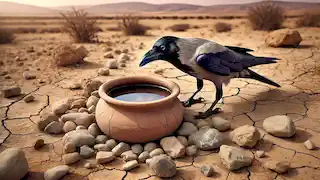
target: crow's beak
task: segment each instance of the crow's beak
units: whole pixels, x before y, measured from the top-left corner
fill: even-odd
[[[144,56],[142,60],[139,65],[141,67],[153,61],[162,59],[163,57],[163,53],[159,52],[156,52],[152,50],[151,50],[147,52]]]

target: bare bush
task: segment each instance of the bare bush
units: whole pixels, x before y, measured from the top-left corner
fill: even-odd
[[[188,24],[176,24],[171,26],[170,26],[166,29],[169,29],[175,32],[181,32],[186,31],[192,27]]]
[[[0,28],[0,44],[7,44],[12,43],[14,39],[14,35],[13,32],[6,29]]]
[[[262,2],[257,5],[250,7],[248,13],[248,18],[252,28],[255,30],[267,30],[265,31],[280,29],[285,19],[285,13],[283,8],[270,1],[266,1],[268,2]]]
[[[121,29],[125,35],[145,35],[147,31],[149,28],[146,26],[140,23],[140,18],[131,16],[132,15],[125,15],[121,17],[121,22],[119,24],[119,29]]]
[[[228,23],[222,22],[217,22],[214,27],[215,27],[216,32],[227,32],[232,30],[232,25]]]
[[[63,25],[63,29],[75,42],[80,43],[89,42],[93,42],[96,37],[97,39],[97,34],[100,29],[97,25],[97,20],[88,18],[88,13],[83,10],[77,10],[73,8],[74,9],[70,12],[64,13],[60,13],[62,16],[64,20]]]
[[[306,13],[298,19],[296,23],[297,26],[300,27],[320,27],[320,13],[316,13],[314,14],[310,13]]]

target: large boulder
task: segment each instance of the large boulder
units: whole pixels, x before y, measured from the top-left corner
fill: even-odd
[[[235,170],[239,169],[243,167],[251,165],[254,157],[253,153],[249,151],[236,147],[229,146],[225,145],[222,145],[220,148],[219,155],[222,162],[228,169],[232,171]]]
[[[212,150],[220,147],[224,139],[222,135],[218,130],[214,129],[201,128],[200,130],[190,135],[188,141],[190,145],[192,144],[196,145],[199,149],[204,150]]]
[[[23,178],[28,172],[29,166],[27,160],[23,151],[19,149],[15,148],[11,148],[4,150],[0,155],[0,179],[3,180],[19,180]]]
[[[57,47],[56,48],[53,55],[55,64],[58,66],[65,66],[84,62],[84,57],[86,57],[88,53],[88,51],[82,46],[76,49],[71,46],[67,45],[61,45]]]
[[[302,38],[299,32],[295,30],[287,29],[279,29],[281,30],[277,30],[270,33],[267,38],[266,41],[267,44],[272,47],[293,46],[298,46],[302,40]]]
[[[277,116],[272,116],[267,118],[264,120],[262,125],[263,127],[268,133],[278,137],[290,137],[294,135],[296,131],[295,128],[294,122],[291,119],[291,118],[285,115],[275,115]]]

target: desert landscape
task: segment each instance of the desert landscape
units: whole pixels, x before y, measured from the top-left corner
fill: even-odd
[[[272,5],[259,2],[250,4],[236,5],[203,6],[176,4],[172,5],[168,4],[159,5],[132,3],[108,4],[92,6],[80,6],[73,10],[69,7],[45,8],[0,1],[0,114],[1,118],[0,135],[0,180],[24,179],[29,180],[80,180],[84,179],[93,180],[111,179],[118,180],[167,179],[184,180],[227,179],[271,180],[300,179],[317,180],[320,175],[320,17],[317,13],[320,3],[306,3],[275,1]],[[211,40],[223,45],[236,46],[251,49],[254,56],[275,57],[281,59],[275,64],[255,66],[252,70],[280,84],[281,88],[276,88],[251,79],[234,79],[224,89],[223,100],[218,105],[223,112],[205,119],[195,119],[194,115],[207,109],[215,99],[216,89],[210,81],[205,81],[203,90],[196,96],[205,98],[204,102],[185,108],[183,122],[174,134],[157,141],[141,144],[133,144],[117,141],[102,134],[94,120],[81,123],[76,120],[62,121],[64,116],[74,113],[92,117],[99,97],[97,90],[101,84],[120,77],[140,75],[161,77],[173,81],[180,86],[179,100],[186,101],[197,88],[196,79],[182,72],[167,62],[159,61],[149,64],[145,67],[138,66],[145,53],[151,49],[156,40],[163,36],[173,36],[187,38],[201,38]],[[89,140],[79,140],[78,144],[72,144],[67,136],[80,139],[88,136]],[[207,139],[217,141],[207,149],[201,143]],[[267,120],[272,121],[268,130]],[[257,18],[261,14],[262,20]]]

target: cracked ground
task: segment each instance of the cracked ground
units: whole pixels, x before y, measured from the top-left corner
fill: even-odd
[[[210,179],[201,174],[199,167],[204,164],[212,165],[215,172],[213,179],[248,179],[253,180],[316,179],[320,178],[320,153],[319,148],[315,150],[307,150],[302,143],[310,138],[320,148],[320,37],[319,28],[302,28],[298,29],[304,39],[299,48],[271,48],[266,46],[264,42],[268,32],[253,31],[245,27],[241,27],[242,22],[234,21],[239,27],[230,32],[215,34],[209,28],[193,29],[186,32],[174,33],[163,30],[151,30],[149,36],[135,37],[126,37],[117,32],[104,32],[100,34],[100,40],[112,42],[112,49],[129,49],[129,54],[132,60],[127,63],[125,67],[115,70],[111,70],[110,76],[97,76],[97,70],[105,65],[107,60],[103,56],[104,44],[83,44],[90,52],[85,64],[77,66],[58,68],[50,64],[52,50],[58,43],[66,43],[70,41],[66,35],[60,34],[35,34],[17,35],[17,44],[0,46],[1,60],[3,64],[1,71],[7,70],[12,79],[6,79],[2,75],[0,87],[12,85],[19,85],[22,89],[23,95],[11,99],[0,98],[0,115],[1,119],[0,134],[0,152],[11,147],[21,148],[25,153],[30,166],[28,180],[43,180],[43,172],[52,167],[62,164],[62,136],[54,136],[46,134],[37,130],[35,122],[40,118],[39,114],[43,111],[50,111],[53,103],[62,99],[82,94],[82,90],[69,90],[68,86],[75,82],[82,82],[89,79],[97,79],[104,82],[118,77],[136,75],[144,75],[161,76],[176,82],[181,88],[180,100],[186,100],[196,89],[196,79],[183,73],[167,63],[159,61],[151,64],[144,68],[138,68],[139,60],[157,38],[163,35],[172,35],[184,37],[200,37],[214,40],[221,44],[246,47],[254,50],[253,55],[277,57],[281,59],[277,64],[257,66],[253,70],[279,83],[282,88],[275,88],[253,80],[243,79],[234,79],[224,90],[223,104],[217,105],[224,110],[219,115],[230,121],[233,129],[246,124],[255,126],[259,129],[262,137],[259,143],[250,151],[263,150],[268,154],[265,158],[256,158],[251,166],[234,172],[229,172],[221,163],[217,151],[200,151],[196,157],[188,157],[175,160],[179,171],[173,179],[182,180],[196,180]],[[148,167],[144,164],[130,172],[121,171],[122,159],[118,159],[112,163],[90,170],[83,167],[84,162],[80,162],[71,166],[71,173],[62,180],[77,180],[84,179],[93,180],[112,179],[116,180],[120,179],[131,180],[146,179],[151,180],[158,179]],[[291,138],[278,138],[268,134],[262,129],[262,121],[266,118],[275,115],[288,115],[294,121],[297,131],[295,136]],[[195,105],[185,110],[185,121],[197,122],[192,118],[195,113],[207,109],[215,99],[215,88],[210,82],[206,81],[203,90],[197,95],[206,98],[204,103]],[[285,174],[280,174],[263,168],[261,164],[271,159],[280,161],[285,160],[290,162],[291,169]],[[23,80],[22,73],[27,69],[37,72],[36,80]],[[40,150],[34,150],[33,146],[34,140],[40,138],[44,139],[46,146]],[[35,95],[35,100],[27,105],[22,99],[29,94]],[[19,63],[14,60],[17,55],[28,59]],[[153,73],[156,68],[165,69],[161,75]],[[34,53],[27,53],[26,49],[32,46],[36,49]],[[145,45],[143,49],[137,48],[142,41]],[[231,141],[226,143],[235,146]]]

